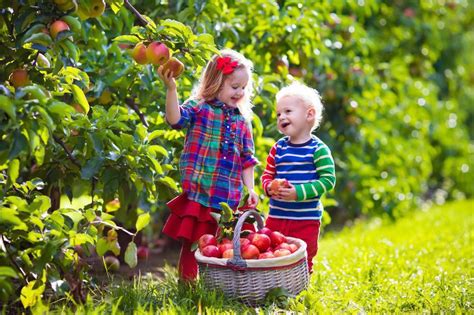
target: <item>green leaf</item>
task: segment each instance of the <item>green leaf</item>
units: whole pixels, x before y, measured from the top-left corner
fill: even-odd
[[[199,34],[197,38],[197,42],[198,40],[199,42],[211,45],[214,45],[214,39],[212,35],[208,34]]]
[[[159,178],[158,181],[164,184],[170,188],[176,191],[178,191],[178,187],[174,179],[170,177],[166,176],[165,177]]]
[[[34,200],[30,205],[30,209],[40,211],[38,212],[43,213],[47,211],[51,206],[51,202],[49,197],[45,196],[37,196]]]
[[[21,294],[20,298],[21,302],[22,303],[24,308],[32,307],[33,306],[40,300],[45,288],[45,284],[41,285],[35,289],[35,285],[37,280],[32,280],[25,286],[21,289]]]
[[[102,166],[105,160],[101,157],[93,157],[93,158],[87,161],[84,167],[82,167],[81,172],[81,178],[87,180],[91,179],[99,170]]]
[[[75,99],[81,107],[86,115],[89,111],[90,107],[86,97],[84,93],[80,87],[74,84],[72,84],[71,87],[73,95]]]
[[[134,242],[130,242],[127,247],[124,257],[126,263],[132,268],[136,267],[137,265],[137,247],[135,243]]]
[[[124,0],[110,0],[109,3],[112,10],[116,15],[120,10],[123,5]]]
[[[233,211],[231,207],[226,203],[224,202],[220,202],[219,205],[220,205],[222,210],[221,214],[222,214],[221,220],[224,222],[229,222],[232,220],[233,216]]]
[[[134,45],[140,42],[141,40],[140,38],[134,35],[122,35],[112,39],[115,41],[119,43],[120,44],[129,44]]]
[[[14,122],[16,122],[16,109],[11,99],[3,95],[0,95],[0,110],[4,111],[12,120]]]
[[[10,267],[6,266],[0,266],[0,277],[8,277],[17,278],[17,275],[14,269]]]
[[[63,102],[54,100],[48,107],[49,112],[59,115],[62,118],[76,112],[74,108],[71,106]]]
[[[137,232],[143,229],[143,228],[149,224],[150,220],[150,215],[149,213],[145,213],[138,216],[136,224],[136,228]]]
[[[11,184],[16,183],[16,181],[19,175],[20,161],[17,159],[13,159],[9,164],[8,170],[7,174],[8,174],[9,181]]]
[[[108,244],[107,239],[104,237],[103,237],[99,239],[96,244],[96,251],[99,256],[103,256],[107,251],[109,247]]]
[[[21,152],[26,151],[28,151],[28,142],[25,136],[17,129],[13,134],[13,143],[10,150],[8,157],[11,160],[18,156]]]
[[[158,153],[165,157],[168,157],[168,153],[166,149],[162,146],[158,145],[152,145],[148,147],[148,151],[151,153],[156,156],[156,153]]]

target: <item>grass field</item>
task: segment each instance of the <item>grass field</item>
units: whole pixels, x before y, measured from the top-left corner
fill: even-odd
[[[383,222],[377,219],[366,222],[360,222],[337,233],[324,235],[320,243],[320,250],[315,262],[315,271],[312,276],[310,287],[296,298],[272,303],[257,309],[248,308],[217,293],[207,290],[199,283],[192,287],[177,283],[176,270],[169,268],[166,279],[162,281],[142,279],[130,284],[111,285],[107,294],[97,296],[77,311],[91,313],[124,313],[160,312],[166,314],[188,314],[203,313],[207,314],[238,313],[276,313],[290,311],[306,313],[425,313],[474,313],[474,292],[473,277],[474,201],[463,201],[432,208],[426,211],[418,211],[394,223]]]

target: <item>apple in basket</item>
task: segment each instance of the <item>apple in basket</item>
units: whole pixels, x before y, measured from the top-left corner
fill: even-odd
[[[233,244],[231,243],[221,243],[216,246],[218,247],[220,252],[223,254],[226,250],[231,249],[233,249]]]
[[[273,247],[275,247],[282,243],[287,242],[286,236],[282,234],[283,233],[277,231],[273,231],[270,235],[271,242]]]
[[[241,250],[241,254],[243,259],[258,259],[260,253],[259,249],[255,246],[251,244],[248,245],[248,246]]]
[[[274,252],[268,251],[267,252],[261,253],[258,258],[259,259],[264,259],[273,258],[275,257],[273,253]]]
[[[264,227],[257,232],[257,233],[262,234],[264,234],[270,237],[270,235],[272,232],[272,230],[266,227]]]
[[[293,244],[289,244],[290,250],[293,254],[297,249],[298,251],[298,247],[297,245],[292,243]]]
[[[222,258],[230,259],[233,258],[233,249],[228,249],[222,253]]]
[[[287,256],[291,254],[291,251],[287,249],[279,249],[275,250],[273,254],[274,254],[275,257],[278,257]]]
[[[240,242],[241,250],[245,249],[247,246],[251,244],[251,241],[247,238],[240,238]]]
[[[203,234],[198,240],[198,246],[201,251],[203,250],[203,248],[209,245],[212,245],[217,246],[217,240],[214,235],[210,234]]]
[[[220,258],[221,256],[221,252],[220,252],[218,247],[214,245],[207,245],[209,246],[205,246],[202,250],[202,254],[207,257],[211,257]]]
[[[290,251],[291,253],[291,248],[289,244],[285,242],[284,242],[280,244],[275,247],[275,250],[282,249],[286,249]]]
[[[259,250],[261,252],[265,252],[271,245],[271,241],[270,237],[265,234],[261,234],[255,233],[252,238],[251,241],[252,244],[256,246]]]

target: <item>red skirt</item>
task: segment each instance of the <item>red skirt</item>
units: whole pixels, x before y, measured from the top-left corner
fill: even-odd
[[[174,239],[181,241],[185,240],[191,242],[195,242],[204,234],[210,234],[215,235],[218,226],[216,220],[209,214],[215,210],[215,209],[201,205],[201,204],[188,199],[186,194],[184,193],[169,201],[167,204],[170,210],[170,214],[163,228],[163,233],[164,233]]]

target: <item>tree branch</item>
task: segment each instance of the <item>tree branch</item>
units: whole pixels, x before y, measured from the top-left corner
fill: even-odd
[[[140,25],[145,26],[149,23],[148,22],[130,3],[129,0],[124,0],[124,4],[126,8],[132,12],[136,17]]]
[[[57,144],[58,143],[63,148],[66,153],[68,157],[72,162],[75,165],[79,168],[81,168],[81,166],[74,157],[70,151],[66,146],[64,142],[58,137],[54,135],[53,134],[53,138]]]
[[[144,115],[140,110],[138,106],[134,101],[132,98],[126,98],[125,101],[126,104],[137,113],[140,118],[141,121],[145,127],[148,127],[148,124]]]

